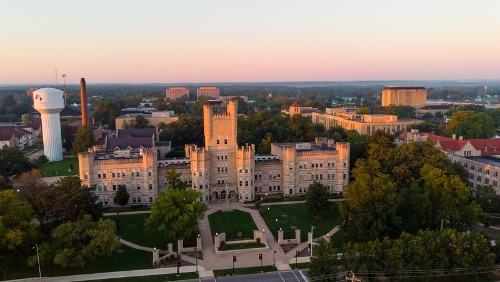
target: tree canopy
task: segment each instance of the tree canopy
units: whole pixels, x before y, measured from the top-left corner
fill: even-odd
[[[202,219],[207,208],[203,202],[198,201],[203,194],[193,189],[184,190],[172,189],[168,189],[165,193],[161,194],[155,201],[151,207],[151,215],[146,221],[146,227],[152,230],[156,230],[162,233],[167,240],[177,240],[182,238],[186,238],[199,231],[197,223],[199,219]]]
[[[328,188],[324,185],[316,181],[309,185],[306,191],[305,196],[306,200],[305,204],[307,209],[316,217],[323,212],[329,209],[329,204],[328,200],[329,194]]]
[[[112,219],[100,219],[97,221],[93,221],[90,215],[85,215],[82,219],[75,222],[67,222],[60,225],[53,230],[51,234],[51,240],[44,243],[40,246],[40,252],[44,262],[57,264],[64,268],[69,267],[83,267],[86,262],[93,261],[98,258],[104,256],[110,257],[114,251],[120,247],[120,243],[115,223]],[[32,256],[29,260],[29,264],[33,266],[36,265],[36,256]]]
[[[28,171],[32,169],[32,164],[24,154],[20,151],[15,148],[5,146],[0,149],[0,176],[4,177],[8,177],[22,173]]]
[[[466,111],[455,111],[452,116],[450,120],[446,127],[446,132],[448,136],[452,136],[452,134],[456,134],[457,137],[462,136],[466,139],[475,139],[492,138],[495,133],[495,126],[494,122],[492,118],[486,114],[482,112]]]
[[[83,218],[83,216],[89,214],[95,221],[102,216],[102,205],[98,203],[98,196],[95,195],[90,188],[81,185],[81,180],[76,175],[62,178],[56,182],[53,186],[33,187],[25,192],[26,200],[30,203],[33,208],[35,215],[39,222],[42,233],[48,233],[56,226],[68,221],[75,221]]]
[[[118,189],[115,195],[114,200],[116,203],[122,206],[124,206],[128,204],[129,198],[130,196],[126,189],[126,186],[124,185],[118,185]]]
[[[476,222],[480,211],[480,206],[470,200],[470,189],[461,179],[458,175],[453,164],[435,147],[433,142],[429,141],[422,143],[409,143],[397,148],[393,145],[390,137],[386,133],[378,132],[371,139],[369,146],[368,159],[359,159],[352,173],[355,180],[348,185],[345,197],[345,201],[340,204],[340,210],[343,217],[346,230],[357,240],[370,240],[386,236],[393,237],[397,236],[403,231],[414,233],[421,229],[434,229],[439,228],[441,220],[450,221],[453,226],[470,226]]]
[[[442,231],[421,230],[416,235],[404,232],[397,238],[393,239],[386,237],[360,243],[347,243],[342,255],[324,240],[317,245],[314,250],[316,256],[312,258],[309,275],[313,278],[318,278],[326,276],[335,276],[340,272],[348,270],[358,273],[372,274],[370,278],[375,278],[379,275],[386,277],[403,276],[410,271],[414,275],[426,275],[425,270],[439,270],[444,277],[446,269],[468,269],[478,267],[494,266],[496,256],[488,239],[479,233],[462,233],[452,229],[446,229]],[[417,269],[421,271],[415,273]]]
[[[78,155],[78,153],[87,151],[87,149],[88,149],[95,145],[96,143],[93,133],[90,128],[89,126],[83,125],[78,131],[72,146],[72,154],[74,155]]]
[[[6,190],[4,191],[0,191],[0,253],[5,254],[10,253],[20,247],[29,248],[29,244],[35,242],[36,234],[36,225],[32,223],[33,211],[30,206],[23,203],[18,194],[13,190]]]

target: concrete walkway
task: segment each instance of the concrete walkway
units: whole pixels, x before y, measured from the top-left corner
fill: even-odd
[[[131,242],[127,241],[123,239],[120,239],[120,243],[122,243],[122,244],[130,247],[134,249],[150,252],[152,253],[153,249],[148,247],[140,246]]]
[[[281,247],[276,241],[258,210],[252,208],[254,204],[245,204],[238,202],[221,202],[209,204],[203,219],[198,222],[199,230],[202,242],[203,260],[198,260],[198,272],[201,279],[214,278],[213,270],[220,269],[229,269],[233,267],[233,256],[237,256],[236,268],[249,267],[253,267],[263,265],[275,265],[278,271],[291,271],[290,264],[295,263],[295,251],[301,251],[308,247],[308,242],[303,242],[286,254]],[[234,252],[222,254],[216,253],[208,219],[208,216],[218,211],[227,209],[232,210],[240,210],[249,213],[254,221],[259,230],[266,230],[266,238],[269,248],[268,250],[245,250],[245,252]],[[138,274],[142,272],[135,272],[136,276],[175,273],[175,267],[168,271],[168,268],[158,268],[160,269],[146,270],[147,274]],[[87,280],[96,279],[108,279],[107,274],[90,274],[98,276],[83,276],[79,275],[70,277],[71,281],[84,281],[71,279],[83,279]],[[135,249],[152,252],[153,248],[141,246],[120,238],[121,243]],[[138,214],[147,214],[151,211],[127,211],[125,212],[113,212],[105,213],[104,216]],[[305,203],[302,201],[290,201],[288,202],[279,202],[264,204],[271,206],[276,205]],[[196,264],[196,259],[183,254],[181,259],[190,263]],[[113,274],[116,278],[132,276],[127,272],[121,272]],[[310,262],[310,257],[301,257],[297,258],[297,263]],[[330,236],[336,233],[339,229],[336,227],[329,232]],[[344,199],[333,199],[330,201],[340,201]],[[259,260],[259,254],[262,254],[263,260]],[[68,281],[70,280],[50,280],[53,281]],[[185,272],[194,272],[190,271],[185,270]],[[94,277],[87,279],[85,277]],[[190,269],[186,267],[182,269]]]
[[[66,276],[52,277],[42,277],[42,281],[58,282],[75,281],[101,280],[108,279],[119,278],[138,277],[156,275],[160,275],[175,274],[177,270],[174,266],[169,268],[144,269],[142,270],[120,271],[116,272],[96,273]],[[196,266],[186,266],[184,267],[180,267],[179,272],[182,273],[189,273],[196,272]],[[9,280],[12,281],[39,281],[38,277],[34,278],[31,278],[15,280]],[[204,271],[203,267],[198,267],[198,271]]]

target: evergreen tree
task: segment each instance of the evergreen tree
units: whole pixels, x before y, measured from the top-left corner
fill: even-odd
[[[74,155],[78,155],[78,153],[83,152],[95,145],[96,143],[93,133],[89,127],[85,125],[84,124],[78,131],[72,146],[72,154]]]

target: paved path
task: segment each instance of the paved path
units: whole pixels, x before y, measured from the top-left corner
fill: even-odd
[[[101,280],[106,279],[118,278],[137,277],[155,275],[160,275],[173,274],[177,271],[175,267],[171,267],[169,268],[163,268],[149,269],[126,271],[110,272],[102,273],[98,273],[75,275],[68,276],[50,277],[42,277],[42,281],[58,282],[75,281]],[[179,272],[184,273],[196,272],[196,266],[186,266],[184,267],[180,267]],[[10,281],[39,281],[38,277],[33,278],[14,280]],[[199,270],[204,271],[203,267],[199,267]]]
[[[139,250],[150,252],[152,253],[153,249],[153,248],[146,247],[135,244],[131,242],[127,241],[123,239],[120,239],[120,243],[121,243],[132,248]]]

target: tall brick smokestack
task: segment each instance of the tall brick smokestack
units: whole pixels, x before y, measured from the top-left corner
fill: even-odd
[[[88,125],[88,115],[87,102],[86,87],[86,83],[84,78],[81,78],[80,85],[80,94],[81,104],[82,122],[82,126],[84,125]]]

